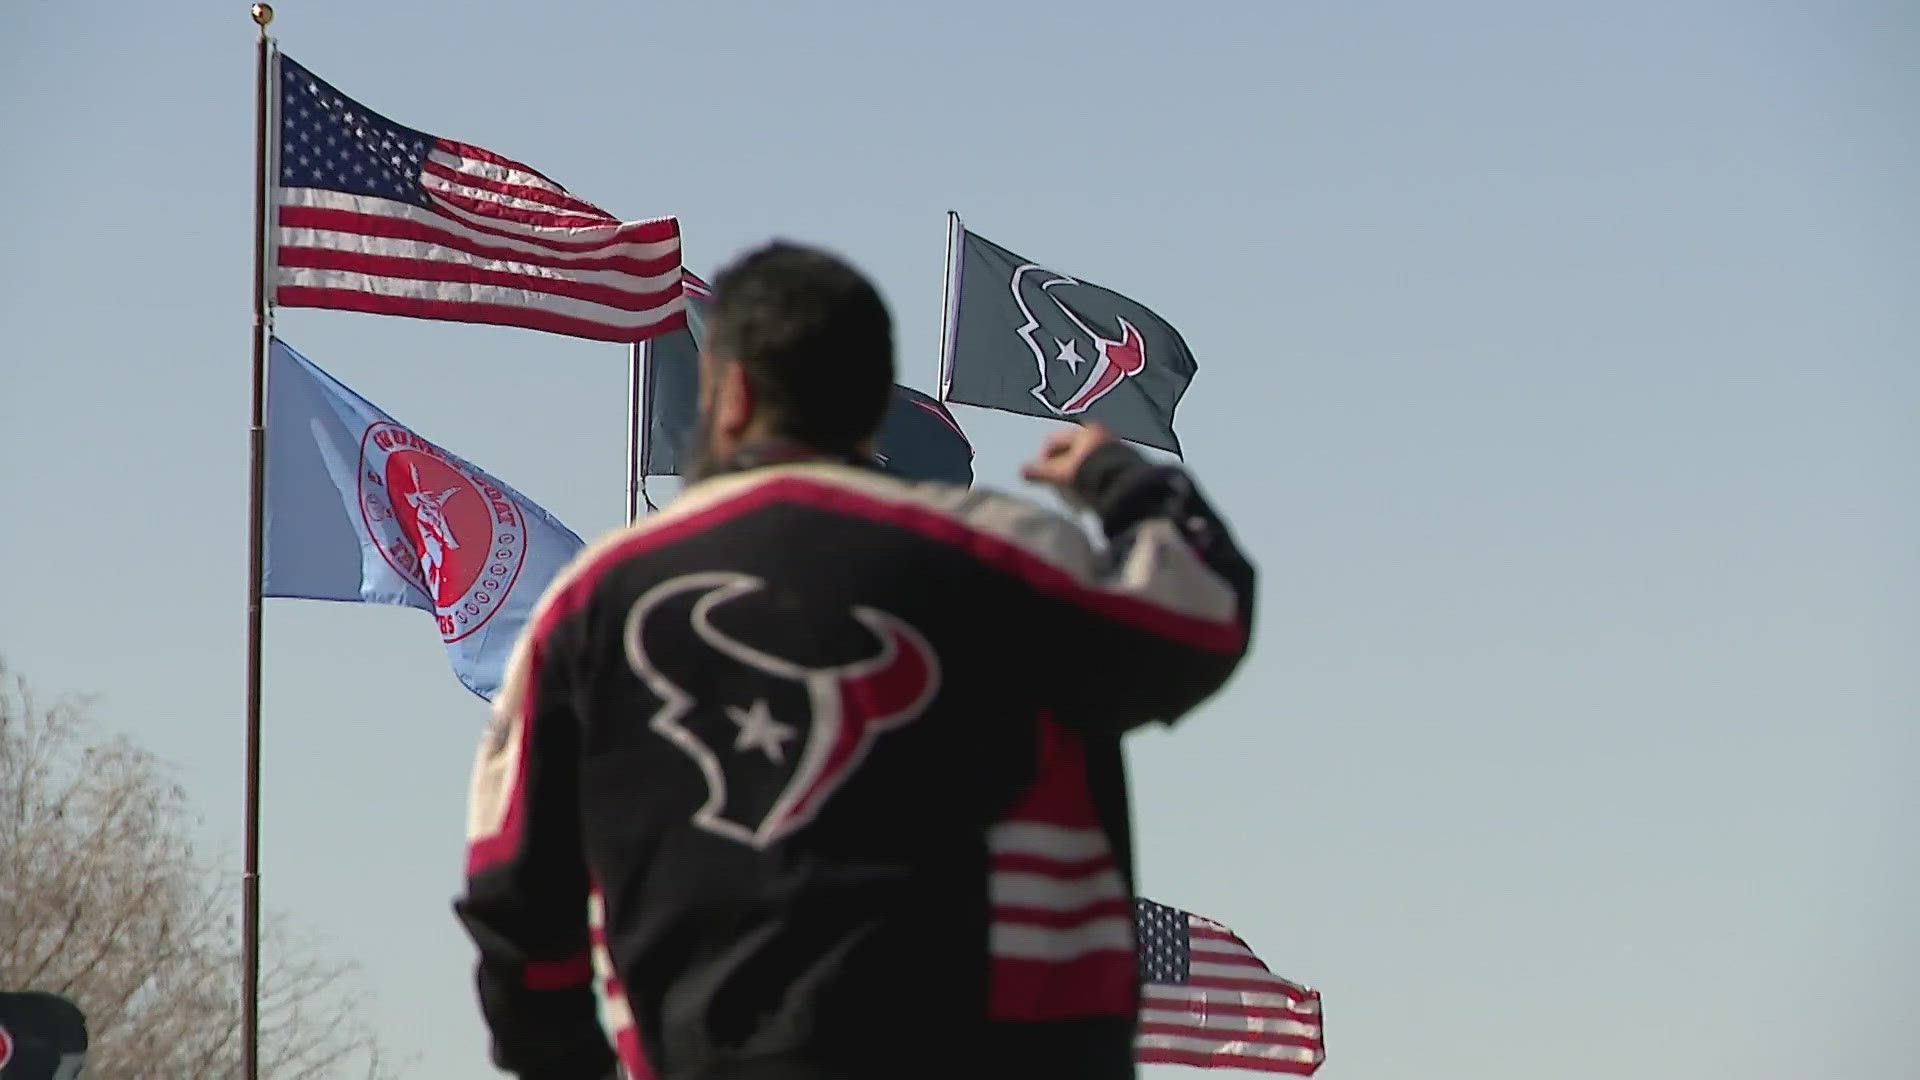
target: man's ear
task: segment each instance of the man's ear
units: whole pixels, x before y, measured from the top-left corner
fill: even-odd
[[[754,418],[755,406],[753,391],[742,364],[736,362],[719,364],[719,382],[715,404],[714,423],[716,432],[730,441],[739,441],[744,437]]]

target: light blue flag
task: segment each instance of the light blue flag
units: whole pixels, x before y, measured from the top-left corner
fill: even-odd
[[[270,346],[266,428],[264,596],[401,605],[434,613],[455,674],[471,691],[489,700],[497,689],[510,651],[544,589],[583,545],[581,539],[537,505],[491,475],[413,433],[276,338]]]

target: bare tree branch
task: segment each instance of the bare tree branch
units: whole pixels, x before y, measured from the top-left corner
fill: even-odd
[[[73,999],[87,1015],[91,1043],[85,1075],[102,1080],[156,1077],[238,1078],[241,959],[231,882],[194,852],[187,798],[161,761],[127,738],[102,736],[89,721],[87,702],[67,700],[44,706],[0,661],[0,883],[0,990],[50,990]],[[274,1080],[389,1079],[387,1059],[360,1014],[349,965],[327,961],[300,943],[275,919],[262,935],[262,1075]]]

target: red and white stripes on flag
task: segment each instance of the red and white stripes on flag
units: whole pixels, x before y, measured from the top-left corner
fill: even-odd
[[[1274,975],[1241,939],[1223,924],[1142,899],[1135,905],[1144,974],[1136,1039],[1136,1061],[1307,1075],[1318,1070],[1326,1055],[1319,992]]]
[[[273,301],[281,306],[329,308],[430,319],[514,326],[597,340],[635,343],[685,326],[680,230],[676,218],[622,222],[527,166],[484,149],[415,131],[371,112],[283,55],[280,63],[279,134],[273,235]]]

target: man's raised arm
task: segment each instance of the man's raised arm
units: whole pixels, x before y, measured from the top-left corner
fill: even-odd
[[[1056,487],[1067,500],[1097,514],[1109,542],[1105,553],[1090,554],[1083,579],[1055,589],[1032,627],[1036,679],[1042,680],[1062,720],[1082,729],[1118,734],[1151,721],[1173,722],[1221,688],[1246,654],[1252,627],[1256,574],[1223,523],[1181,467],[1156,464],[1094,425],[1057,433],[1023,472],[1027,479]]]

